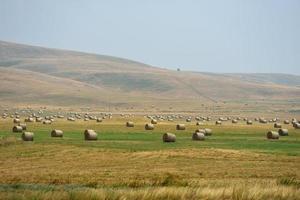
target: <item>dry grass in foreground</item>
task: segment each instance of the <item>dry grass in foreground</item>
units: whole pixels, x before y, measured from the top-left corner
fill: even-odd
[[[98,189],[84,188],[65,189],[61,188],[56,190],[50,188],[42,190],[36,189],[22,189],[10,191],[0,191],[1,199],[38,199],[49,200],[53,199],[60,200],[66,200],[95,199],[93,200],[101,199],[112,200],[131,199],[142,200],[161,199],[163,200],[168,199],[172,200],[183,199],[187,199],[191,200],[196,199],[227,199],[266,200],[270,199],[274,200],[285,199],[300,199],[300,190],[293,187],[281,186],[274,184],[267,185],[255,185],[250,187],[246,185],[238,185],[225,187],[204,187],[200,188],[178,187],[158,187],[140,188],[136,189],[128,188],[107,189],[103,188]]]

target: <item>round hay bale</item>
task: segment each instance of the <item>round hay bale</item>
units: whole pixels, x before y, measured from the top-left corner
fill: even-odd
[[[191,118],[187,118],[186,121],[187,122],[191,122]]]
[[[22,126],[14,126],[12,130],[12,131],[16,133],[20,132],[24,131],[23,130]]]
[[[267,138],[270,139],[279,139],[279,133],[275,131],[269,131],[267,134]]]
[[[88,129],[84,131],[84,136],[85,140],[97,140],[97,137],[98,135],[94,130]]]
[[[290,124],[290,121],[288,120],[284,120],[284,124]]]
[[[279,135],[282,136],[288,136],[288,129],[284,129],[280,128],[278,131]]]
[[[274,128],[282,128],[282,125],[279,123],[274,123]]]
[[[37,117],[36,120],[36,122],[42,122],[43,120],[43,118],[39,117]]]
[[[13,123],[20,123],[20,119],[14,118],[13,121]]]
[[[238,123],[238,120],[237,119],[233,119],[232,122],[233,123]]]
[[[98,119],[94,116],[89,116],[89,119],[91,120],[95,120]]]
[[[252,125],[254,123],[250,120],[247,120],[247,125]]]
[[[295,129],[300,129],[300,123],[294,123],[293,126]]]
[[[34,122],[34,119],[31,117],[29,117],[25,119],[25,122]]]
[[[71,117],[68,117],[67,120],[70,121],[75,121],[75,118]]]
[[[25,141],[33,141],[34,139],[34,133],[32,132],[23,132],[22,136],[22,140]]]
[[[203,123],[198,121],[196,124],[197,126],[201,126],[205,124]]]
[[[43,124],[51,124],[53,122],[50,120],[45,120],[44,119]]]
[[[126,126],[129,127],[134,127],[134,123],[132,121],[128,121],[127,123],[126,121]]]
[[[205,140],[205,134],[202,132],[195,132],[196,133],[193,133],[192,138],[193,140],[197,140],[200,141],[198,140],[202,141]]]
[[[176,135],[172,133],[166,133],[164,134],[163,135],[163,142],[175,142],[176,140]]]
[[[18,126],[21,126],[23,130],[26,130],[27,129],[27,125],[24,123],[19,123]]]
[[[146,123],[148,124],[145,124],[145,130],[154,130],[154,125],[150,123]]]
[[[211,136],[213,132],[212,129],[207,128],[203,129],[205,130],[205,136]]]
[[[96,121],[100,123],[101,121],[102,123],[102,118],[97,118],[97,120]]]
[[[63,132],[64,131],[55,129],[51,131],[51,137],[63,137]]]
[[[265,124],[269,122],[267,120],[263,118],[259,118],[259,122]]]
[[[176,126],[176,130],[185,130],[186,129],[185,124],[177,124]]]
[[[157,120],[156,119],[152,119],[151,122],[151,124],[157,124]]]
[[[222,121],[218,120],[214,123],[217,125],[221,125],[222,123]]]

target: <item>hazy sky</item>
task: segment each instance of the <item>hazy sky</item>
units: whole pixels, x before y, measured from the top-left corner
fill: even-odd
[[[164,0],[0,0],[0,40],[10,41],[52,47],[90,52],[127,58],[166,68],[175,68],[179,67],[185,70],[216,72],[279,72],[300,74],[300,0],[208,0],[204,1],[198,0]]]

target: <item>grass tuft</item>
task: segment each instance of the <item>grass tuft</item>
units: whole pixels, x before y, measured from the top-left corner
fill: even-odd
[[[300,180],[299,180],[294,176],[287,176],[289,177],[284,177],[279,179],[278,182],[279,184],[289,186],[295,186],[296,188],[300,188]]]

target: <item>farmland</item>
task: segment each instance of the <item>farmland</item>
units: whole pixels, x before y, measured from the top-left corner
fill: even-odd
[[[282,137],[278,140],[266,140],[266,134],[267,130],[274,130],[272,123],[247,125],[243,120],[234,125],[229,121],[217,126],[212,122],[205,122],[203,126],[196,126],[194,120],[188,123],[180,119],[171,122],[165,121],[159,121],[154,130],[145,130],[144,125],[150,120],[142,116],[128,117],[113,116],[113,118],[104,120],[100,124],[92,120],[88,121],[78,120],[71,122],[64,119],[57,119],[52,124],[46,125],[39,123],[27,123],[27,130],[34,132],[34,142],[23,142],[19,133],[12,133],[13,124],[12,119],[0,119],[0,125],[1,129],[0,164],[1,177],[0,182],[0,199],[26,199],[30,198],[45,199],[81,199],[85,198],[102,199],[209,199],[299,199],[300,193],[300,130],[293,128],[291,124],[282,126],[289,129],[289,136]],[[196,128],[211,128],[213,132],[212,136],[206,137],[206,141],[193,141],[191,137]],[[85,129],[94,129],[98,134],[98,141],[84,141],[83,133]],[[177,138],[175,143],[162,143],[162,135],[166,132],[175,133]],[[64,138],[50,138],[50,132],[54,129],[64,130]],[[174,128],[177,123],[186,123],[186,130],[178,131]],[[134,122],[135,126],[131,128],[126,127],[125,123],[129,120]]]

